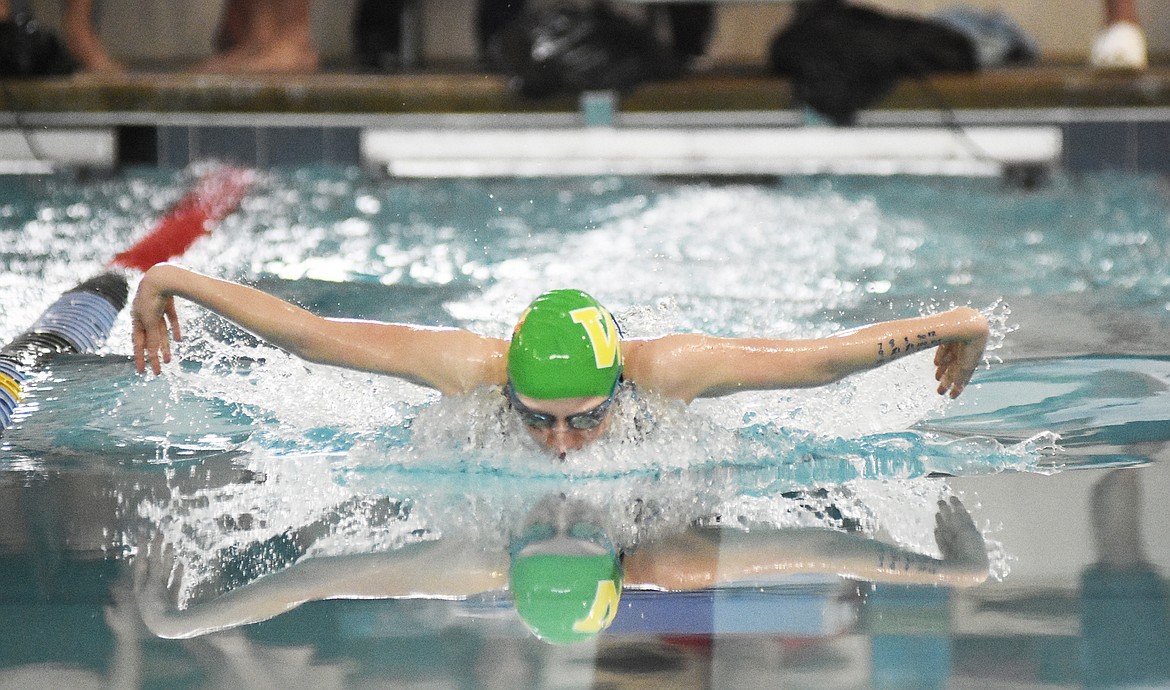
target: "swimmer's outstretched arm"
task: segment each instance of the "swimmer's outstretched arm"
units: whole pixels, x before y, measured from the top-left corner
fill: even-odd
[[[354,320],[323,318],[257,289],[193,272],[173,264],[159,264],[147,271],[140,282],[131,307],[134,355],[137,369],[143,373],[148,365],[155,374],[161,372],[161,364],[171,360],[170,336],[179,341],[181,334],[174,298],[179,296],[214,312],[278,347],[309,361],[399,377],[447,393],[463,393],[482,385],[504,383],[507,342],[461,330]]]
[[[156,543],[149,554],[142,552],[135,559],[135,594],[143,621],[155,636],[166,638],[187,638],[270,619],[310,601],[333,599],[373,599],[427,597],[462,598],[504,587],[507,581],[507,555],[489,553],[467,545],[448,542],[425,542],[411,545],[390,552],[344,556],[307,558],[283,570],[269,574],[209,601],[201,602],[181,610],[176,607],[168,582],[173,576],[174,560],[168,548]]]
[[[963,587],[978,585],[989,576],[989,563],[983,537],[958,499],[953,497],[949,502],[940,501],[935,537],[943,557],[939,559],[859,535],[820,528],[803,528],[780,530],[695,529],[656,543],[641,547],[627,555],[624,562],[627,586],[682,590],[708,588],[788,574],[807,573],[831,574],[875,582],[945,585]]]
[[[935,358],[938,393],[956,397],[963,391],[982,358],[989,331],[987,319],[975,309],[962,307],[937,314],[879,323],[823,338],[796,340],[753,338],[721,338],[702,335],[682,334],[653,339],[628,341],[624,348],[627,376],[667,397],[690,401],[697,397],[714,396],[745,390],[809,387],[823,385],[921,351],[937,347]]]

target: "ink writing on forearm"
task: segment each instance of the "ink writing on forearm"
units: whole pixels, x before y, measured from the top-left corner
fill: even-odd
[[[879,341],[877,347],[877,356],[879,361],[893,360],[912,353],[939,345],[942,341],[934,330],[918,334],[913,339],[907,335],[900,339],[892,338]]]

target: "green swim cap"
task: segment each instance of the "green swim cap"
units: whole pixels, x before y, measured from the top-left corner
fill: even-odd
[[[516,610],[527,627],[541,640],[555,644],[567,644],[591,639],[609,626],[617,614],[622,585],[622,572],[617,556],[612,553],[601,555],[536,554],[515,558],[510,571],[510,586]]]
[[[579,290],[561,289],[545,293],[534,300],[521,317],[515,328],[508,354],[508,373],[515,391],[532,398],[544,400],[562,398],[609,396],[622,371],[619,330],[610,312],[588,294]]]

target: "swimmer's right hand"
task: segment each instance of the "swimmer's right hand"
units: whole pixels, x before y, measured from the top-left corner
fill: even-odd
[[[154,375],[161,373],[161,364],[171,362],[170,336],[176,341],[181,340],[181,331],[173,298],[162,290],[160,276],[166,271],[165,266],[159,265],[148,270],[140,282],[131,305],[131,315],[133,330],[133,347],[136,370],[140,373],[145,373],[147,361]]]

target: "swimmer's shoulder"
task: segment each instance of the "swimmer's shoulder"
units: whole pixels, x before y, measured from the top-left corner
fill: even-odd
[[[640,389],[651,391],[668,398],[689,400],[694,397],[687,384],[691,376],[688,353],[700,348],[707,337],[701,334],[670,334],[670,335],[647,338],[630,338],[622,340],[624,378],[637,384]]]
[[[445,394],[467,394],[481,387],[503,386],[506,382],[508,341],[481,335],[466,330],[452,329],[443,331],[443,341],[417,342],[419,367],[424,370],[418,377],[423,383]]]
[[[651,373],[655,355],[657,338],[624,338],[621,343],[623,363],[623,376],[626,381],[645,386],[650,384],[652,377]]]
[[[507,380],[507,356],[510,342],[503,339],[478,335],[474,343],[467,354],[471,367],[476,373],[463,389],[465,392],[480,387],[492,387],[503,386]]]

